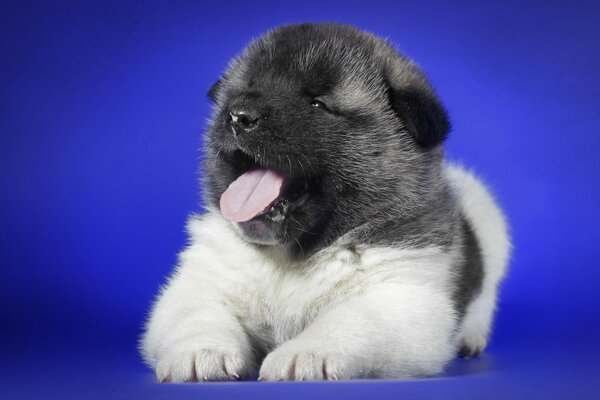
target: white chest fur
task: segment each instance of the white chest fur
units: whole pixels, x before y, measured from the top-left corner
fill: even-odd
[[[312,258],[309,262],[290,264],[275,256],[271,257],[266,255],[237,237],[226,221],[216,214],[209,214],[197,219],[192,219],[188,227],[195,243],[182,253],[178,275],[189,275],[189,281],[197,281],[197,298],[202,299],[218,288],[228,306],[247,329],[271,348],[294,337],[327,308],[351,296],[359,295],[370,286],[383,282],[392,282],[431,285],[443,290],[448,283],[451,257],[436,248],[416,249],[403,249],[360,247],[350,250],[344,246],[334,245]]]

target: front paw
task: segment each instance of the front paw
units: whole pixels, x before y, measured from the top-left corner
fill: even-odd
[[[465,359],[476,357],[480,355],[486,347],[487,342],[487,338],[483,335],[477,332],[467,332],[462,340],[462,343],[458,355],[462,358],[467,358]]]
[[[215,381],[238,380],[248,376],[251,363],[248,355],[240,351],[219,347],[208,347],[194,349],[191,347],[185,350],[177,350],[166,352],[158,361],[156,365],[156,373],[157,379],[161,382],[175,382]]]
[[[325,350],[326,346],[306,346],[287,343],[269,354],[265,359],[260,369],[259,380],[271,381],[294,380],[298,381],[311,380],[330,380],[349,379],[356,376],[351,367],[350,360],[342,354]]]

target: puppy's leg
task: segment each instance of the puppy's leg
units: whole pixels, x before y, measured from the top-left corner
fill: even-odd
[[[461,343],[460,356],[466,358],[474,357],[480,354],[484,350],[487,345],[489,335],[491,328],[493,315],[495,310],[496,296],[497,291],[495,287],[491,288],[484,287],[482,292],[468,307],[462,326]]]
[[[368,288],[361,294],[331,306],[298,336],[284,343],[266,357],[260,370],[260,380],[305,380],[344,379],[366,377],[402,377],[434,374],[440,372],[448,361],[455,355],[455,345],[452,338],[455,333],[455,313],[447,294],[438,288],[414,284],[382,284]]]
[[[154,368],[158,381],[182,382],[186,381],[227,380],[239,379],[251,373],[254,366],[249,342],[244,329],[228,307],[221,292],[212,284],[208,284],[210,277],[201,278],[193,267],[184,264],[161,295],[152,312],[141,346],[146,361]]]

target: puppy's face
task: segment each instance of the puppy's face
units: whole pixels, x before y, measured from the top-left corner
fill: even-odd
[[[230,220],[245,239],[260,246],[283,245],[293,257],[307,256],[348,231],[372,219],[400,213],[409,214],[424,193],[422,187],[430,172],[431,156],[447,133],[448,125],[445,113],[421,73],[383,41],[349,27],[307,24],[280,28],[267,34],[249,46],[239,59],[235,60],[209,93],[214,102],[215,110],[206,138],[205,165],[208,202]]]

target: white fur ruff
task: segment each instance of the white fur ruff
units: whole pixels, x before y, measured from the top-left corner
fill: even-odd
[[[358,247],[354,253],[337,243],[312,256],[309,262],[291,264],[282,257],[267,256],[240,238],[229,223],[216,211],[191,218],[188,225],[190,244],[180,255],[179,265],[160,294],[153,308],[141,346],[144,357],[161,381],[228,380],[256,374],[263,380],[301,380],[346,379],[362,377],[405,377],[436,374],[453,358],[461,344],[480,351],[486,346],[494,312],[498,284],[503,276],[510,248],[505,221],[493,199],[481,182],[460,168],[449,165],[446,169],[447,176],[476,235],[482,251],[484,278],[481,290],[468,307],[465,317],[459,321],[451,299],[453,284],[452,265],[457,256],[437,248]],[[263,361],[259,348],[268,353]]]

